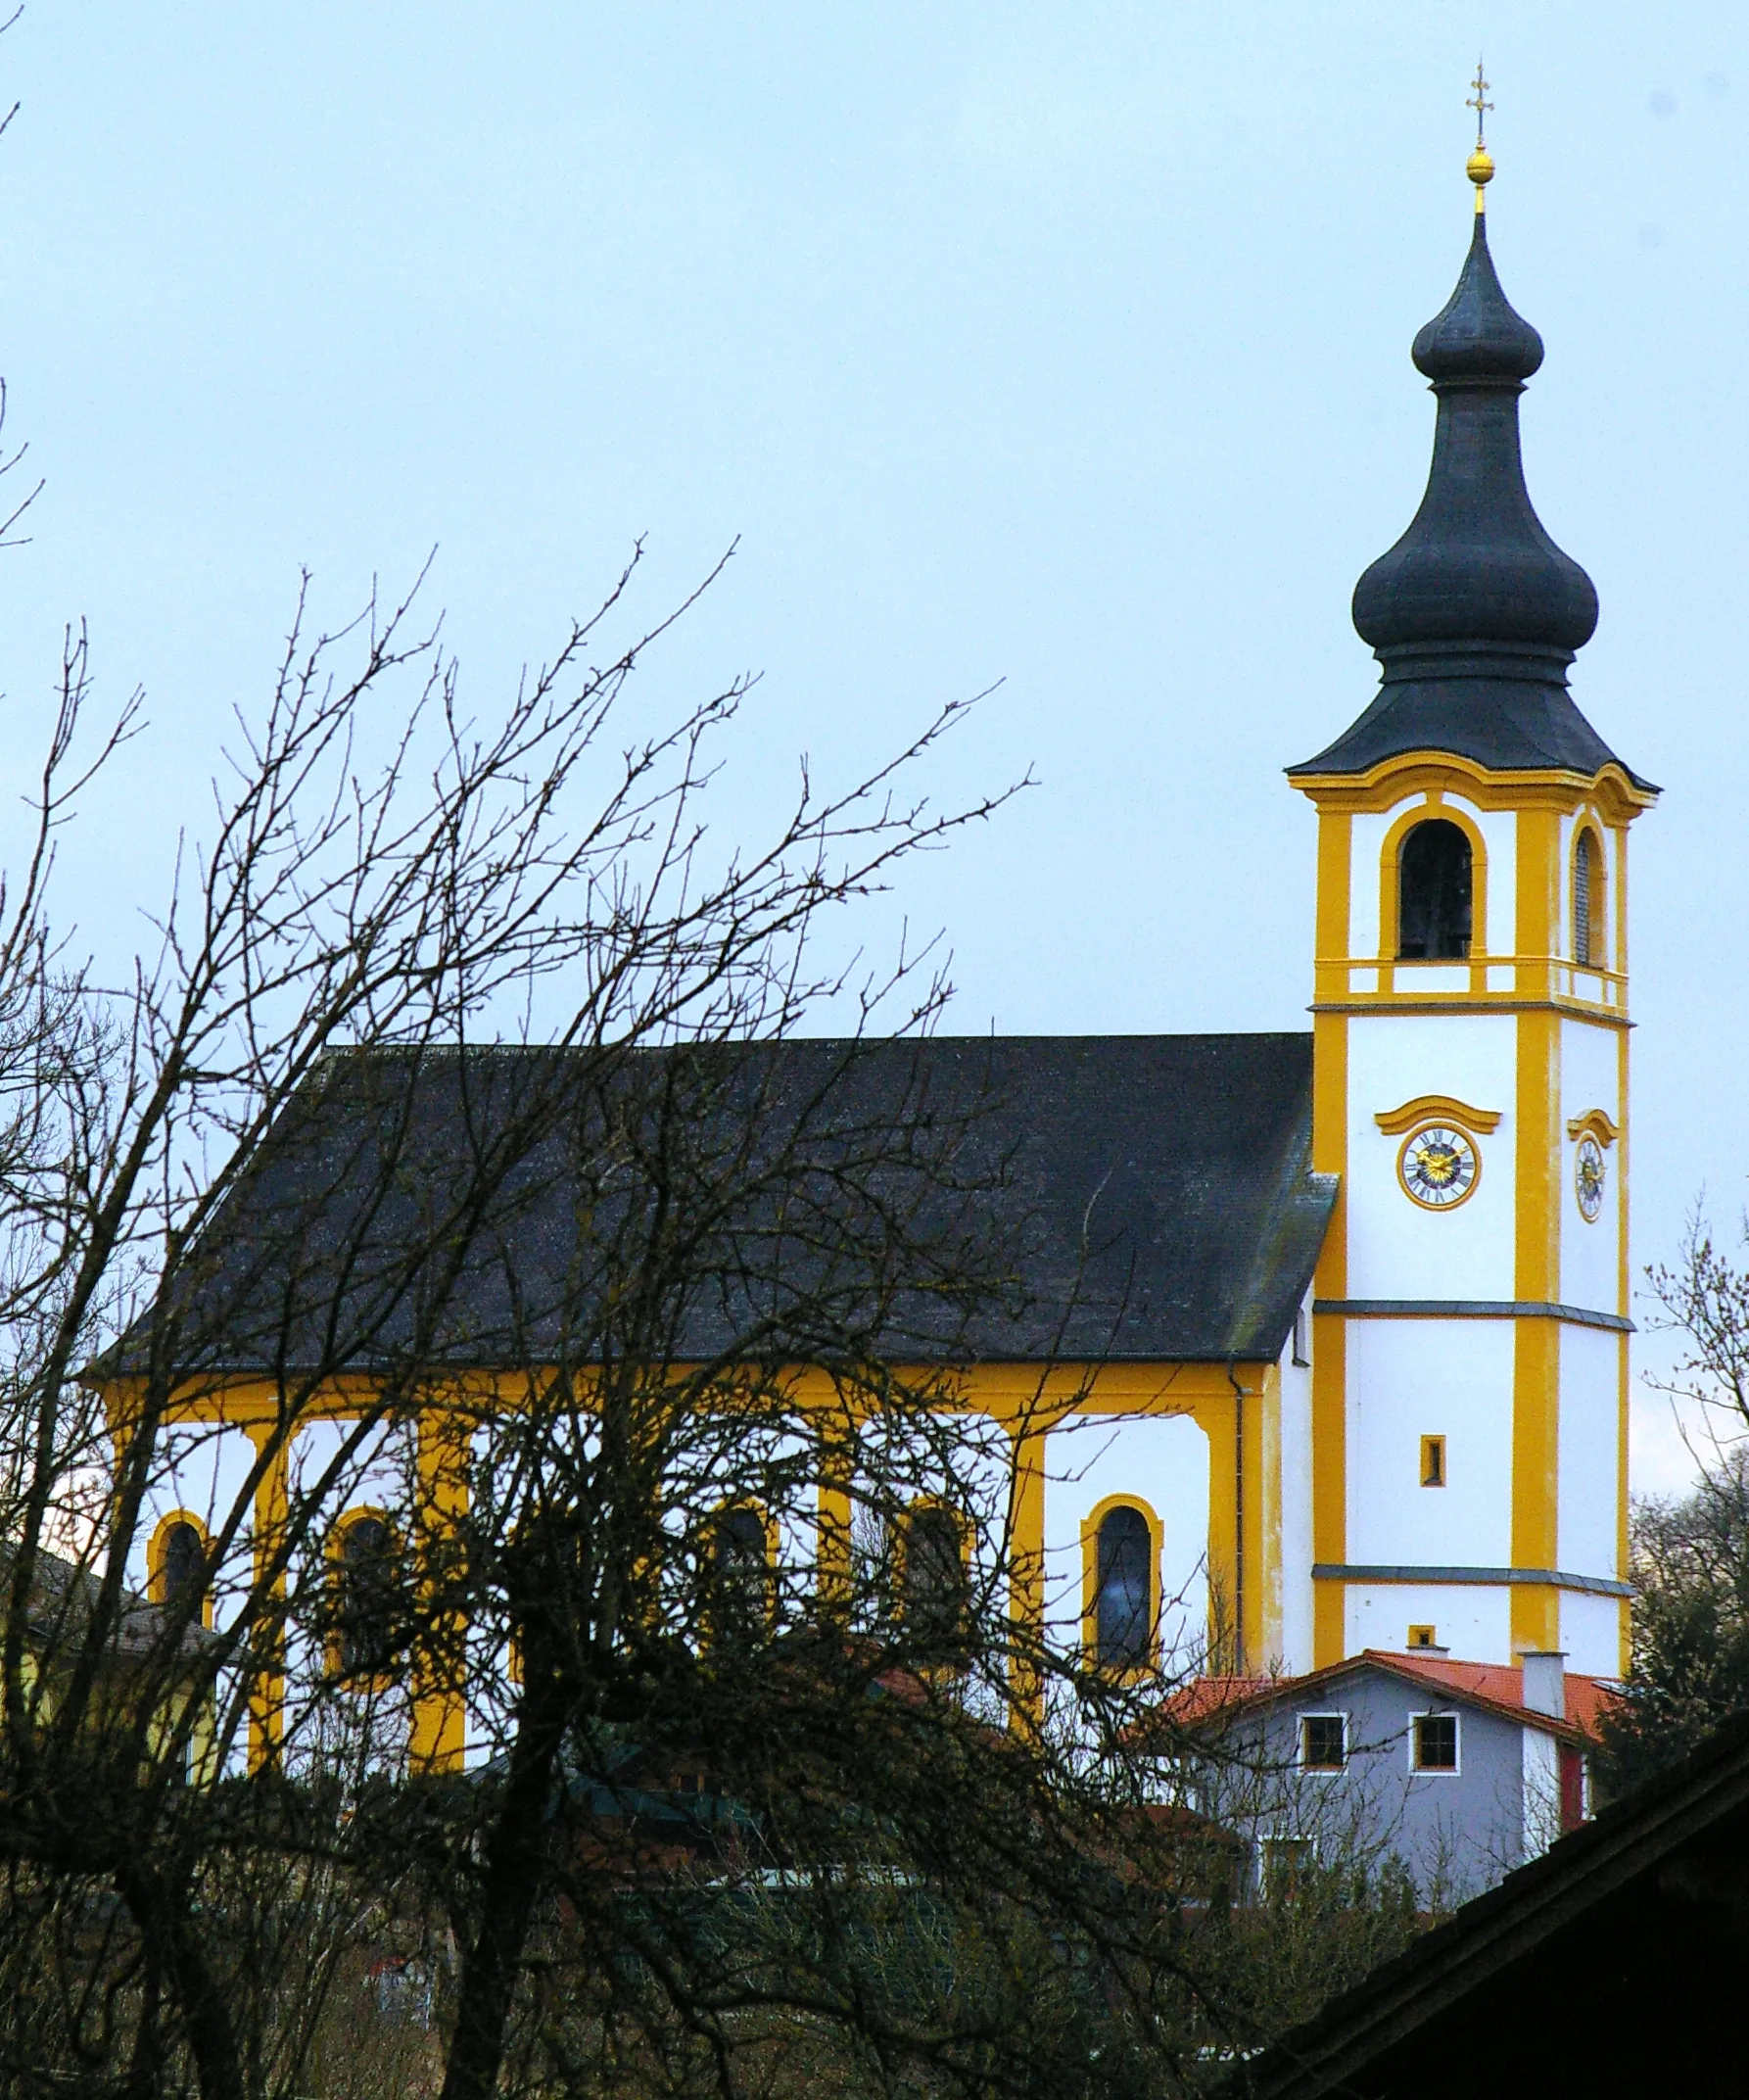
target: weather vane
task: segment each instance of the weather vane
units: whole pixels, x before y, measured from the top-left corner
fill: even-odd
[[[1477,116],[1477,131],[1476,146],[1466,165],[1466,173],[1476,186],[1475,209],[1479,215],[1485,211],[1485,186],[1493,176],[1494,164],[1485,144],[1485,113],[1492,109],[1494,104],[1485,98],[1489,84],[1486,78],[1482,60],[1479,56],[1477,72],[1471,86],[1474,92],[1466,99],[1466,107],[1474,109]]]

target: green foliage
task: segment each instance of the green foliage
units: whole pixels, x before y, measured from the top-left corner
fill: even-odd
[[[1606,1780],[1611,1793],[1624,1792],[1682,1759],[1722,1721],[1749,1706],[1749,1450],[1739,1445],[1707,1470],[1688,1498],[1637,1503],[1632,1521],[1631,1578],[1639,1594],[1634,1613],[1632,1667],[1620,1710],[1605,1719]]]

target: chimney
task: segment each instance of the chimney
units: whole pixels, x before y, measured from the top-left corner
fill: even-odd
[[[1562,1720],[1566,1719],[1565,1651],[1533,1651],[1522,1654],[1522,1703],[1529,1710]]]

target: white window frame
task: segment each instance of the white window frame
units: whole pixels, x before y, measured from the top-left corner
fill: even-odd
[[[1315,1867],[1319,1864],[1316,1838],[1297,1832],[1282,1831],[1268,1834],[1258,1839],[1258,1895],[1265,1903],[1272,1899],[1271,1884],[1272,1880],[1271,1860],[1274,1848],[1281,1846],[1295,1846],[1304,1848],[1296,1861],[1297,1867]]]
[[[1316,1779],[1339,1779],[1347,1774],[1352,1753],[1351,1741],[1351,1715],[1347,1710],[1322,1709],[1296,1713],[1297,1742],[1296,1768],[1306,1777]],[[1340,1720],[1343,1726],[1343,1762],[1339,1767],[1312,1765],[1306,1761],[1304,1724],[1310,1720]]]
[[[1443,1706],[1411,1711],[1406,1736],[1406,1754],[1410,1776],[1439,1780],[1454,1779],[1462,1776],[1464,1733],[1462,1712],[1454,1707]],[[1451,1766],[1425,1766],[1419,1763],[1417,1756],[1417,1723],[1425,1719],[1452,1719],[1455,1729],[1456,1758]]]

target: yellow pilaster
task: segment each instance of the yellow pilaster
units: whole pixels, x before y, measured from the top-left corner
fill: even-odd
[[[283,1546],[289,1510],[290,1435],[279,1436],[277,1423],[265,1422],[246,1425],[260,1467],[254,1498],[254,1580],[260,1605],[249,1647],[262,1662],[251,1685],[248,1719],[248,1763],[252,1775],[276,1765],[283,1747],[285,1700],[283,1599],[286,1592],[286,1571],[272,1566]]]
[[[1340,1564],[1347,1559],[1347,1405],[1346,1322],[1339,1316],[1315,1315],[1313,1325],[1311,1412],[1313,1560]],[[1347,1296],[1347,1015],[1320,1010],[1313,1015],[1313,1171],[1343,1177],[1315,1274],[1314,1299],[1339,1301]],[[1347,812],[1324,811],[1320,816],[1317,919],[1319,957],[1346,958],[1348,952],[1351,820]],[[1341,1660],[1346,1648],[1345,1589],[1339,1582],[1313,1585],[1313,1662],[1320,1668]],[[1346,962],[1340,995],[1347,991]]]
[[[465,1620],[451,1602],[461,1549],[461,1530],[469,1506],[470,1426],[435,1403],[421,1411],[417,1432],[416,1460],[418,1483],[416,1536],[422,1629],[414,1659],[413,1705],[409,1767],[414,1774],[461,1770],[465,1760]]]
[[[1545,1006],[1517,1015],[1515,1296],[1522,1301],[1550,1302],[1559,1300],[1562,1171],[1560,1015]],[[1558,1488],[1561,1328],[1553,1319],[1521,1319],[1515,1322],[1511,1553],[1513,1566],[1554,1568],[1558,1559]],[[1564,860],[1560,850],[1560,818],[1553,808],[1531,808],[1518,814],[1516,937],[1520,955],[1552,957],[1556,952]],[[1559,1592],[1549,1585],[1515,1585],[1511,1592],[1510,1634],[1514,1649],[1541,1649],[1559,1647]]]
[[[1038,1671],[1030,1659],[1042,1633],[1045,1604],[1045,1440],[1043,1432],[1023,1427],[1013,1430],[1009,1537],[1009,1611],[1015,1639],[1010,1660],[1011,1724],[1020,1728],[1039,1719],[1042,1692]]]

